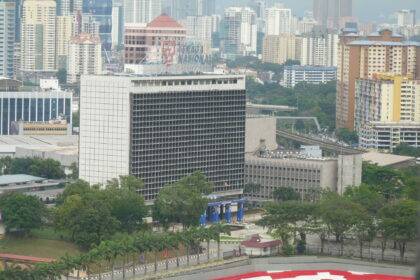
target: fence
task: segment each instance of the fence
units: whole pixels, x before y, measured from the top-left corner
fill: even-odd
[[[346,248],[345,246],[343,252],[339,249],[325,246],[322,254],[321,251],[321,247],[315,246],[307,245],[304,254],[307,255],[321,255],[348,258],[376,262],[388,262],[396,264],[414,265],[416,262],[415,256],[412,257],[406,256],[402,259],[400,257],[398,252],[392,251],[395,253],[390,254],[385,251],[383,257],[380,249],[363,248],[362,255],[360,257],[360,250],[358,247]],[[391,249],[387,249],[388,251]]]

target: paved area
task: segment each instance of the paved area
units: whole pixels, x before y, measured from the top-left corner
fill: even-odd
[[[359,272],[406,276],[414,276],[414,267],[392,265],[366,262],[332,258],[310,257],[275,257],[270,258],[252,259],[250,264],[236,267],[225,268],[221,267],[212,271],[206,272],[199,271],[185,275],[168,278],[166,279],[175,280],[192,280],[198,279],[203,280],[252,272],[257,271],[270,271],[293,270],[320,270],[324,269],[329,270],[339,270]]]

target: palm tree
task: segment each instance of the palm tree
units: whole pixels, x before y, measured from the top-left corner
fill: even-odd
[[[212,239],[216,241],[217,243],[217,257],[219,261],[221,257],[220,235],[223,233],[231,235],[230,234],[230,228],[228,225],[220,224],[215,224],[210,227],[211,232],[213,236]]]

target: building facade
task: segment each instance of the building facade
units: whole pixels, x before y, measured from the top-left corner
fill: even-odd
[[[356,85],[355,127],[357,131],[362,127],[369,124],[369,122],[375,122],[406,123],[415,122],[420,123],[420,81],[397,75],[376,74],[372,79],[357,79]]]
[[[0,4],[0,32],[2,35],[2,40],[0,40],[0,76],[12,78],[14,75],[14,61],[13,63],[15,48],[14,49],[15,37],[15,11],[16,7],[14,1],[2,1]]]
[[[362,38],[354,34],[346,34],[341,36],[339,46],[338,55],[336,113],[336,124],[337,128],[345,128],[354,130],[355,102],[355,88],[357,79],[371,79],[375,73],[390,73],[400,75],[410,76],[414,79],[420,78],[420,43],[416,42],[404,42],[402,37],[394,34],[388,30],[384,30],[380,32],[372,34],[365,38]]]
[[[313,66],[318,66],[337,67],[337,62],[338,46],[339,38],[338,34],[325,33],[319,35],[315,34],[305,35],[301,38],[301,44],[300,61],[302,66],[310,65]]]
[[[68,58],[67,79],[67,83],[75,83],[79,81],[81,75],[94,74],[101,74],[102,72],[101,42],[99,36],[93,34],[83,33],[72,38],[69,43],[69,54]]]
[[[256,14],[250,7],[230,7],[225,10],[221,25],[221,51],[224,56],[228,58],[233,58],[239,55],[239,56],[256,55],[257,49],[257,21]]]
[[[327,190],[343,194],[346,188],[350,186],[358,186],[361,182],[361,177],[362,159],[361,155],[341,155],[337,158],[311,158],[295,157],[290,155],[284,156],[271,155],[261,156],[247,154],[245,162],[245,183],[248,184],[260,185],[259,191],[253,195],[253,199],[263,201],[273,199],[273,192],[276,188],[283,187],[291,187],[303,197],[322,190]]]
[[[74,17],[70,15],[66,16],[57,16],[56,19],[56,55],[57,69],[67,69],[67,63],[69,47],[69,42],[71,38],[75,35],[74,22]]]
[[[340,19],[345,18],[351,17],[353,13],[353,0],[313,0],[313,14],[319,25],[325,28],[334,29],[339,27]]]
[[[147,63],[170,64],[177,63],[177,58],[180,45],[186,40],[186,29],[180,24],[173,19],[166,15],[161,15],[148,24],[126,24],[125,29],[124,42],[125,40],[124,64],[143,64]]]
[[[21,39],[21,70],[25,72],[32,72],[43,71],[47,72],[56,70],[56,2],[53,0],[25,0],[23,4]]]
[[[214,33],[219,31],[220,17],[221,16],[216,15],[212,16],[190,16],[185,19],[181,23],[186,29],[187,38],[190,40],[196,41],[202,44],[207,53],[209,53],[212,46],[212,37]]]
[[[414,27],[416,24],[416,11],[414,10],[401,10],[397,12],[397,25],[401,27]]]
[[[125,23],[148,23],[157,17],[162,13],[162,0],[124,0],[124,15]]]
[[[290,34],[292,31],[292,14],[291,9],[284,8],[281,4],[273,7],[266,9],[265,17],[266,25],[266,35],[275,35]]]
[[[399,122],[395,123],[389,122],[370,122],[370,123],[360,128],[358,133],[359,137],[359,146],[365,149],[373,149],[378,150],[391,151],[401,144],[404,143],[416,148],[420,148],[420,123],[410,122],[412,123],[403,123]]]
[[[313,84],[317,84],[326,83],[331,81],[335,81],[337,76],[337,69],[334,67],[312,66],[299,66],[296,65],[292,66],[285,66],[283,75],[283,79],[281,85],[285,87],[295,87],[299,83],[304,83],[302,82]]]
[[[0,92],[0,118],[0,129],[1,135],[9,135],[11,132],[11,124],[16,121],[33,122],[45,122],[56,119],[60,117],[64,118],[70,125],[72,122],[72,93],[58,90],[52,90],[48,91],[28,92]]]
[[[124,12],[123,5],[119,3],[115,3],[113,4],[112,13],[112,29],[111,33],[112,41],[112,48],[114,49],[122,45],[123,44],[124,32]]]
[[[146,199],[154,199],[160,189],[197,170],[201,170],[214,183],[214,191],[219,192],[238,190],[243,186],[245,135],[245,77],[233,75],[209,75],[207,76],[171,76],[149,77],[99,76],[83,76],[81,84],[80,116],[80,158],[79,162],[80,178],[92,183],[105,183],[109,180],[118,176],[131,174],[142,179],[146,185],[143,192]]]
[[[289,60],[294,60],[298,58],[297,52],[300,48],[296,46],[296,36],[289,34],[283,34],[281,35],[269,35],[264,37],[262,55],[262,61],[268,63],[282,64]]]

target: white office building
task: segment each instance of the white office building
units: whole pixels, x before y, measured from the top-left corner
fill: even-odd
[[[243,187],[245,136],[245,77],[236,75],[171,76],[149,77],[109,76],[82,76],[80,104],[80,149],[79,166],[80,178],[89,182],[102,184],[121,175],[133,175],[143,179],[145,186],[143,193],[146,199],[154,199],[160,189],[197,170],[202,170],[213,183],[215,192],[223,192],[236,191]]]
[[[404,9],[397,12],[397,25],[401,27],[414,27],[416,24],[416,11],[414,10],[410,10]]]
[[[316,84],[325,83],[336,80],[337,72],[337,67],[328,67],[306,66],[286,66],[284,70],[283,79],[281,85],[285,87],[295,87],[298,83],[307,82],[305,83]]]

